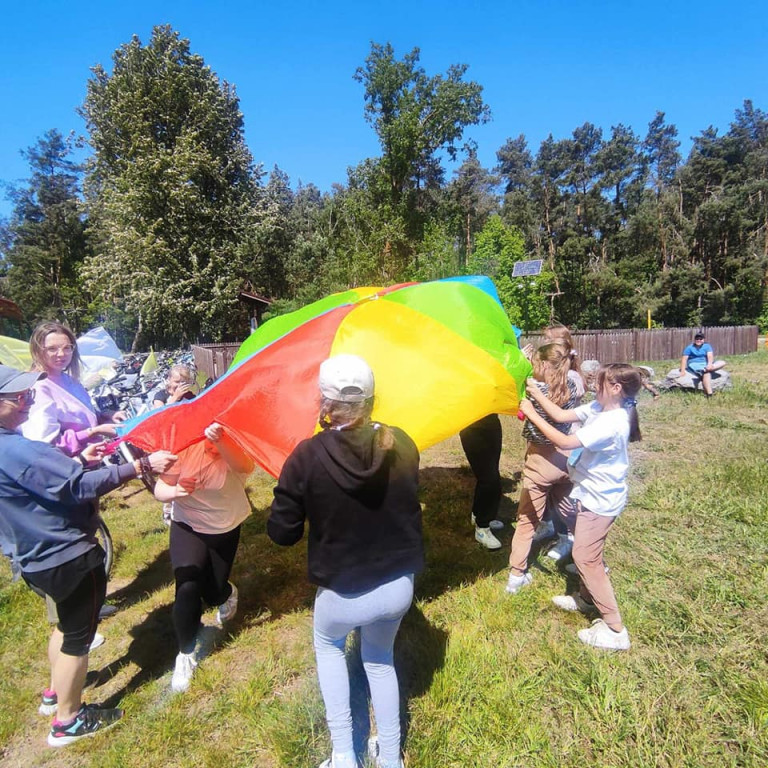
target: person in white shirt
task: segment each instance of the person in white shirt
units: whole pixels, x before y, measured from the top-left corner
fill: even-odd
[[[603,561],[604,544],[609,530],[625,506],[627,498],[628,442],[642,439],[635,399],[642,385],[639,371],[633,366],[618,363],[605,366],[598,371],[596,401],[571,410],[564,410],[547,399],[534,384],[527,387],[527,394],[539,404],[552,421],[563,423],[581,423],[581,428],[573,434],[564,434],[538,415],[530,400],[522,401],[520,409],[551,442],[563,450],[571,450],[569,473],[574,486],[570,496],[574,502],[575,513],[568,523],[574,534],[573,558],[581,580],[581,588],[578,594],[557,596],[552,600],[559,608],[570,611],[597,612],[601,615],[590,628],[580,630],[578,636],[581,641],[593,647],[615,650],[627,650],[630,646],[629,634],[622,621],[614,591]]]
[[[229,578],[239,542],[241,525],[252,511],[244,486],[245,480],[255,465],[219,424],[214,422],[205,431],[205,439],[180,452],[172,474],[163,475],[157,481],[154,493],[158,500],[171,503],[170,553],[176,586],[173,617],[179,648],[171,684],[173,692],[187,691],[198,663],[195,650],[203,603],[218,607],[217,622],[220,626],[235,615],[237,609],[238,591]]]

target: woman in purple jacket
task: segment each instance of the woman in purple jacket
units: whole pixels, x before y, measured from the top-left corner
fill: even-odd
[[[76,456],[95,438],[113,437],[116,433],[115,424],[123,421],[126,415],[121,412],[100,414],[95,411],[87,392],[79,381],[80,363],[75,336],[69,328],[58,322],[44,322],[36,328],[30,340],[30,350],[33,360],[33,370],[45,372],[48,376],[34,384],[35,400],[29,414],[29,419],[22,427],[22,434],[29,439],[46,442],[55,446],[69,456]]]

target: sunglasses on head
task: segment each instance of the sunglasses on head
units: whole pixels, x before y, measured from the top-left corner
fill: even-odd
[[[35,389],[30,389],[23,392],[0,395],[0,399],[15,402],[19,405],[23,405],[34,402],[35,398]]]

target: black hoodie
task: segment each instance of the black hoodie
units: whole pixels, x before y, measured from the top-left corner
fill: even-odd
[[[391,428],[396,442],[391,450],[383,450],[378,446],[377,425],[370,424],[355,429],[325,431],[299,444],[286,461],[275,489],[267,531],[272,541],[285,546],[297,543],[303,536],[305,518],[309,520],[308,551],[308,576],[312,583],[346,593],[366,591],[402,575],[420,571],[424,564],[420,506],[417,498],[419,453],[412,439],[399,428]]]

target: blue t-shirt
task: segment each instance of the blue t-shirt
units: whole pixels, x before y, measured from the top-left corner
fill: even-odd
[[[707,366],[707,353],[713,353],[713,349],[709,343],[703,343],[700,347],[696,347],[693,343],[687,346],[683,352],[683,356],[688,356],[687,364],[687,368],[693,371],[701,371]]]

